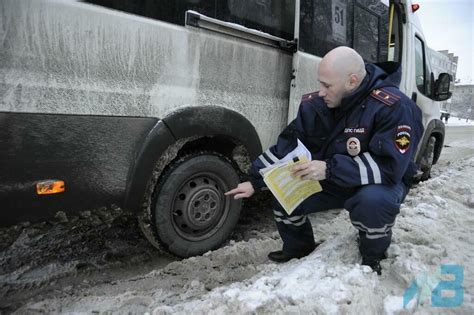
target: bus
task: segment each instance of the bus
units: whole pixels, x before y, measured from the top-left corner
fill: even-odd
[[[136,214],[144,235],[155,246],[180,257],[198,255],[221,246],[229,237],[239,218],[241,202],[225,196],[224,192],[236,186],[248,170],[249,163],[270,146],[284,127],[295,117],[302,95],[318,89],[317,66],[326,52],[340,45],[353,47],[369,62],[395,61],[401,63],[403,71],[401,88],[422,110],[425,133],[417,151],[416,161],[420,167],[420,179],[427,179],[432,165],[438,160],[444,142],[444,125],[440,120],[439,101],[449,98],[449,75],[442,73],[435,79],[427,57],[427,45],[416,15],[417,6],[406,0],[183,0],[23,0],[2,0],[0,7],[0,223],[5,226],[19,222],[45,220],[62,211],[67,215],[114,205]]]

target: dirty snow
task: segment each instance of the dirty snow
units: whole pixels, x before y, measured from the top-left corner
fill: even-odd
[[[472,127],[468,127],[460,134],[456,133],[462,127],[447,127],[446,145],[440,161],[432,171],[433,178],[414,187],[403,204],[394,229],[394,235],[387,259],[382,262],[383,274],[379,277],[368,267],[359,265],[360,259],[356,244],[356,233],[345,211],[333,210],[311,216],[317,241],[323,242],[312,254],[302,259],[280,264],[271,263],[266,256],[268,252],[280,248],[281,242],[272,224],[267,202],[259,200],[247,203],[245,213],[232,239],[226,246],[201,256],[182,260],[150,257],[150,249],[145,242],[124,232],[120,226],[129,224],[136,233],[134,225],[121,216],[97,219],[108,224],[93,223],[93,213],[83,218],[55,224],[47,230],[29,225],[17,228],[16,238],[0,252],[1,269],[0,292],[4,298],[0,305],[1,309],[23,313],[39,312],[54,313],[129,312],[163,314],[247,314],[251,313],[372,314],[425,314],[438,313],[473,314],[474,310],[472,291],[474,287],[473,271],[474,193],[474,148]],[[440,308],[431,306],[431,293],[441,280],[450,280],[439,275],[442,264],[458,264],[464,268],[464,294],[462,306],[452,308]],[[403,293],[416,280],[420,288],[419,294],[403,310]],[[84,231],[83,235],[73,233],[81,242],[75,244],[65,228],[68,224],[78,225]],[[92,245],[90,258],[80,252],[78,244]],[[55,244],[44,251],[35,247],[42,239]],[[47,254],[56,251],[69,254],[57,259]],[[16,259],[27,259],[18,263],[18,268],[11,262]],[[102,250],[110,253],[104,257],[98,254]],[[68,251],[70,246],[76,249],[76,253]],[[443,296],[452,296],[453,292],[445,292]],[[52,241],[62,237],[64,242]]]

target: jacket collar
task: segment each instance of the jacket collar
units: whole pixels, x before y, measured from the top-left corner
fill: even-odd
[[[366,97],[372,90],[388,86],[393,86],[398,87],[401,79],[401,75],[400,64],[393,62],[382,62],[384,63],[372,64],[366,64],[366,72],[368,72],[358,88],[350,94],[343,98],[339,107],[339,112],[344,112],[351,108],[355,104],[359,103],[359,101]]]

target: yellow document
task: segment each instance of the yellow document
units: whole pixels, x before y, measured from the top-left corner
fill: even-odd
[[[291,214],[300,203],[310,196],[323,190],[319,182],[320,181],[310,180],[304,180],[300,178],[292,176],[290,169],[296,164],[306,162],[310,160],[305,156],[303,155],[298,157],[299,162],[293,162],[293,160],[289,160],[282,164],[268,170],[263,175],[264,181],[269,189],[280,203],[288,214]]]

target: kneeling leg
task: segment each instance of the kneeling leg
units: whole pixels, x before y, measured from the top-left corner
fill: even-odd
[[[352,197],[346,201],[345,208],[349,211],[351,222],[359,231],[360,240],[359,249],[363,257],[383,257],[391,242],[392,228],[395,223],[395,219],[400,210],[400,205],[406,194],[406,189],[403,184],[389,186],[387,185],[370,185],[364,186]]]

